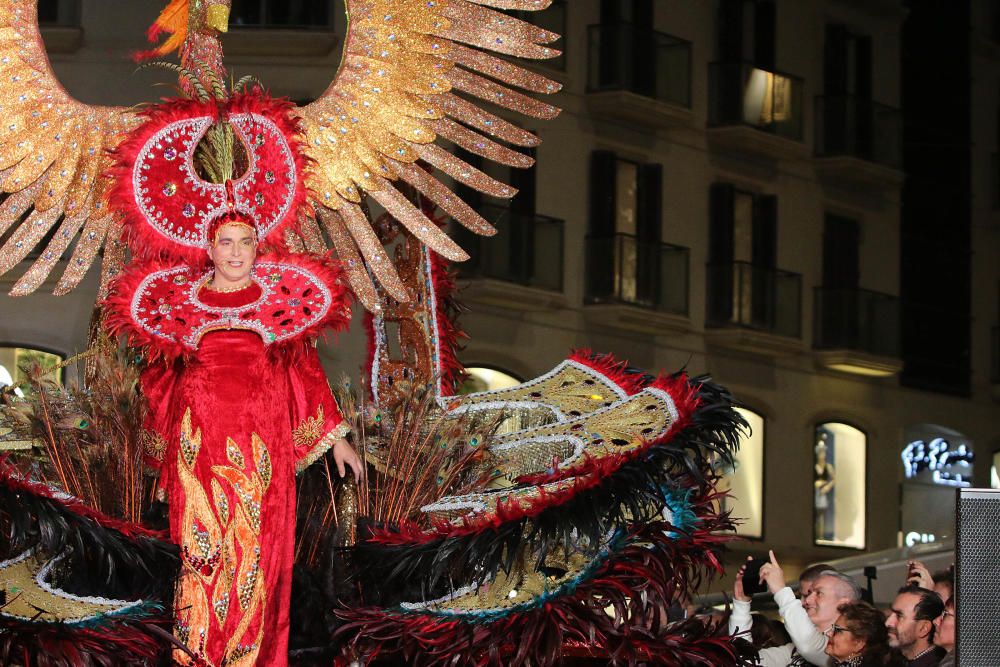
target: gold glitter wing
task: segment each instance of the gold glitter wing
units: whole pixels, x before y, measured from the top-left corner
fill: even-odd
[[[79,239],[53,292],[65,295],[80,282],[108,238],[110,247],[117,233],[117,222],[103,199],[109,183],[101,176],[107,164],[107,151],[117,145],[129,128],[137,125],[137,118],[123,108],[91,106],[73,99],[58,82],[50,66],[37,23],[37,0],[5,0],[0,7],[0,191],[0,276],[17,266],[38,246],[40,255],[9,292],[14,296],[27,295],[41,286],[75,239]],[[118,258],[118,252],[107,252],[104,258],[105,270]]]
[[[305,127],[308,155],[316,162],[308,183],[316,199],[317,216],[344,262],[356,294],[370,310],[378,301],[364,264],[391,296],[401,301],[408,300],[405,288],[362,208],[362,194],[372,198],[423,243],[446,258],[460,262],[469,256],[400,191],[412,188],[470,230],[483,235],[493,235],[496,229],[433,175],[436,170],[454,181],[496,197],[511,198],[516,190],[473,167],[439,145],[437,139],[501,164],[527,169],[534,159],[497,141],[521,147],[537,146],[537,137],[482,107],[490,105],[541,119],[552,119],[560,110],[540,101],[526,93],[555,93],[561,85],[495,55],[540,59],[555,57],[561,52],[548,46],[560,36],[497,10],[544,10],[552,0],[346,0],[350,21],[342,61],[336,79],[318,100],[299,109]]]

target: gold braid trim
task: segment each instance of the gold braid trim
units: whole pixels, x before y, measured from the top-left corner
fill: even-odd
[[[336,440],[343,438],[352,430],[346,421],[342,422],[325,434],[310,450],[307,455],[295,463],[296,474],[300,473],[328,451],[334,444]]]

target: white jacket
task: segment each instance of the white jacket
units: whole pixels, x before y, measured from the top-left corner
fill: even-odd
[[[825,667],[830,659],[825,650],[828,638],[816,628],[791,588],[785,587],[774,594],[774,599],[793,643],[778,647],[760,649],[759,665],[765,667],[787,667],[791,662],[793,650],[797,650],[800,655],[817,667]],[[729,634],[744,634],[744,638],[748,639],[752,622],[750,611],[750,603],[734,600],[732,613],[729,620]]]

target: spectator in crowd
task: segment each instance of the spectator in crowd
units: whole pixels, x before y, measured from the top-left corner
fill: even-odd
[[[935,631],[934,638],[934,643],[938,646],[947,651],[947,652],[937,667],[954,667],[956,663],[955,660],[955,603],[954,598],[950,598],[945,604],[944,610],[941,615],[937,617],[934,622]]]
[[[765,667],[793,667],[809,665],[826,666],[828,658],[825,650],[828,639],[823,633],[837,618],[839,605],[860,600],[862,590],[853,579],[833,570],[824,570],[802,587],[807,593],[800,603],[785,582],[784,574],[773,552],[769,552],[770,562],[763,565],[760,571],[760,581],[766,583],[777,604],[786,629],[792,641],[782,646],[760,649],[759,664]],[[734,591],[734,602],[729,627],[731,634],[744,633],[751,629],[750,597],[745,595],[742,582],[745,566],[738,571]]]
[[[838,609],[840,616],[825,632],[829,640],[825,652],[830,656],[833,667],[893,667],[904,664],[899,655],[891,649],[883,613],[867,602],[860,601],[853,603],[843,604]]]
[[[944,605],[939,595],[933,591],[910,584],[901,589],[892,603],[891,612],[885,621],[889,636],[890,645],[897,649],[906,658],[908,667],[936,667],[946,653],[945,649],[934,645],[935,620],[940,616],[944,609]]]

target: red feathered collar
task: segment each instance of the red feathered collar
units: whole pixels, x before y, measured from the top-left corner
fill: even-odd
[[[284,343],[316,335],[324,328],[343,329],[350,320],[348,291],[341,283],[338,267],[303,255],[266,255],[258,257],[251,276],[259,290],[249,288],[237,293],[221,295],[226,305],[206,304],[205,282],[211,277],[212,269],[195,269],[187,265],[170,265],[154,262],[131,268],[112,285],[112,294],[104,303],[109,312],[108,327],[115,334],[127,333],[134,344],[144,346],[160,356],[172,357],[198,348],[201,337],[207,332],[223,329],[237,329],[257,331],[266,346]]]
[[[166,101],[147,112],[147,120],[114,153],[115,164],[110,173],[116,184],[109,197],[117,210],[124,212],[128,243],[134,256],[147,257],[161,256],[194,263],[202,257],[209,240],[208,235],[213,222],[224,215],[237,216],[256,227],[258,240],[282,247],[284,230],[296,222],[300,208],[306,203],[305,158],[301,148],[300,130],[289,103],[258,94],[237,96],[226,102]],[[194,166],[194,151],[211,125],[222,118],[232,126],[237,141],[242,143],[250,163],[245,173],[226,183],[216,184],[201,179]]]

